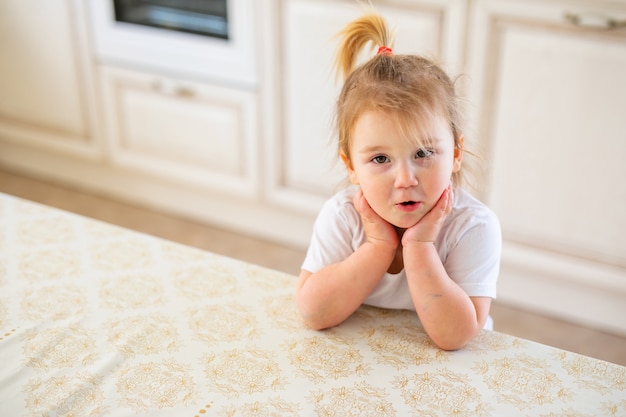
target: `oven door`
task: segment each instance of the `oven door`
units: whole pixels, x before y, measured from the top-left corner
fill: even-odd
[[[172,22],[166,23],[163,19],[175,19],[176,15],[170,11],[167,15],[152,12],[153,22],[147,24],[122,15],[118,5],[118,17],[127,21],[116,20],[115,0],[92,0],[87,2],[91,21],[96,55],[100,63],[126,66],[151,71],[157,70],[176,76],[190,76],[200,80],[219,83],[252,90],[256,88],[258,81],[255,56],[255,35],[256,31],[255,12],[256,2],[252,0],[227,0],[227,8],[222,17],[226,18],[226,28],[221,28],[205,18],[203,22],[196,20],[194,29],[186,30],[172,27]],[[211,24],[215,30],[222,30],[222,35],[215,36],[207,33],[201,33],[199,27],[203,26],[205,31]]]
[[[228,26],[228,0],[114,0],[115,17],[118,22],[124,22],[201,35],[229,39]]]

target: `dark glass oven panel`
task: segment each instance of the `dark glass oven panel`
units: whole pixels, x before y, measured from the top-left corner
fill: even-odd
[[[227,0],[114,0],[115,17],[117,21],[143,25],[165,29],[214,37],[225,39],[229,39],[228,28]]]

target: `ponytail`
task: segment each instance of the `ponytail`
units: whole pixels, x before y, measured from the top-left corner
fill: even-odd
[[[336,36],[341,38],[337,51],[335,62],[336,75],[345,81],[348,76],[354,69],[359,52],[365,47],[368,42],[372,44],[370,49],[374,49],[375,45],[379,47],[379,54],[382,49],[386,54],[390,54],[390,49],[391,35],[387,27],[385,20],[378,14],[370,14],[361,17],[351,22],[341,31]]]

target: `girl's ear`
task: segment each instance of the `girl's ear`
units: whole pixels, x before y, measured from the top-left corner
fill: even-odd
[[[349,175],[349,178],[352,184],[359,184],[358,179],[354,170],[350,159],[345,153],[341,152],[340,157],[344,164]]]
[[[462,134],[459,138],[458,142],[455,146],[454,150],[453,171],[451,172],[455,173],[459,171],[461,167],[463,154],[464,142],[464,137]]]

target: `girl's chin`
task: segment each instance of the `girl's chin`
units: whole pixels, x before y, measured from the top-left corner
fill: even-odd
[[[414,224],[404,225],[395,225],[394,227],[398,230],[404,231],[405,230],[409,229],[418,223],[412,223]]]
[[[421,218],[419,219],[403,219],[401,220],[395,219],[392,221],[387,220],[389,223],[393,225],[396,229],[401,230],[405,230],[410,228],[417,224]]]

